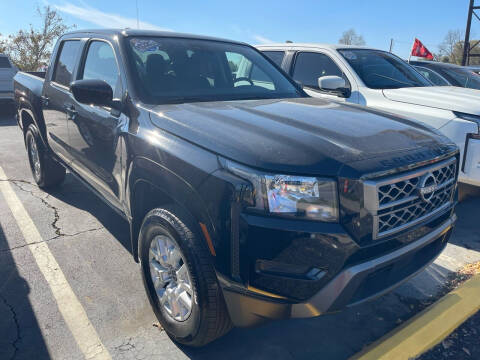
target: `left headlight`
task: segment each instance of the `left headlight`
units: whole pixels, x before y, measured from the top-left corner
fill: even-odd
[[[477,124],[477,134],[479,134],[480,136],[480,116],[476,115],[469,114],[458,112],[454,112],[455,116],[456,116],[461,119],[472,122]]]
[[[262,173],[227,160],[226,159],[225,164],[228,170],[252,183],[254,190],[254,203],[252,208],[262,211],[283,216],[296,217],[328,222],[338,222],[338,207],[337,184],[335,180],[324,178]]]

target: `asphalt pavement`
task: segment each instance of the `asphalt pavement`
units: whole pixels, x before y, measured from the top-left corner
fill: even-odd
[[[234,329],[224,337],[201,349],[188,349],[173,343],[158,325],[144,292],[138,264],[134,262],[130,252],[128,224],[70,174],[61,187],[49,193],[40,190],[34,183],[30,171],[21,133],[12,117],[0,116],[0,166],[6,174],[6,178],[31,219],[65,277],[89,320],[112,359],[210,359],[214,358],[243,359],[346,359],[397,326],[442,294],[443,287],[451,275],[467,263],[480,260],[480,232],[478,224],[480,196],[475,188],[462,187],[463,200],[457,208],[458,222],[450,243],[440,257],[425,271],[393,292],[369,303],[338,313],[311,319],[298,319],[273,322],[253,329]],[[51,285],[41,272],[24,235],[8,204],[0,192],[0,359],[81,359],[85,357],[63,316]]]

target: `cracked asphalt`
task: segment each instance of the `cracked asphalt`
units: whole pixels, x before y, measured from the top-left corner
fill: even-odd
[[[225,337],[201,349],[188,349],[173,343],[158,325],[144,292],[139,269],[130,254],[128,224],[92,194],[69,173],[60,188],[48,194],[33,184],[21,133],[11,116],[0,116],[0,165],[4,170],[12,186],[59,265],[103,343],[114,359],[206,359],[219,358],[240,359],[309,359],[313,358],[346,359],[409,318],[441,295],[448,278],[465,264],[480,260],[480,231],[477,223],[480,195],[474,188],[464,187],[462,193],[464,199],[457,209],[459,220],[450,244],[436,262],[422,273],[392,293],[374,301],[342,312],[311,319],[299,319],[275,322],[252,329],[234,329]],[[48,285],[37,265],[8,206],[0,193],[0,359],[82,359],[83,355],[63,319]]]

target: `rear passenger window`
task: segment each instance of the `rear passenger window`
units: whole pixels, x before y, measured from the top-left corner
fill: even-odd
[[[79,77],[82,79],[89,79],[102,80],[109,84],[113,91],[114,97],[117,97],[116,91],[119,83],[119,72],[113,49],[108,43],[101,41],[92,41],[89,46],[87,55],[83,71],[83,76]]]
[[[324,76],[335,76],[344,77],[342,72],[339,67],[335,64],[331,58],[326,55],[318,53],[302,52],[296,56],[293,79],[301,83],[302,85],[313,88],[318,88],[318,78]]]
[[[281,66],[282,63],[285,55],[285,53],[281,51],[263,51],[264,54],[273,61],[276,65]]]
[[[61,47],[60,51],[60,55],[54,69],[53,81],[57,83],[68,87],[72,81],[72,77],[74,68],[77,58],[80,45],[80,41],[76,40],[71,40],[67,41],[64,41]]]
[[[10,63],[7,57],[0,57],[0,68],[11,68]]]

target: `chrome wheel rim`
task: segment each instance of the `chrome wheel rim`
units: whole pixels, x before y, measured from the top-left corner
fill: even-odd
[[[41,167],[39,157],[38,150],[34,137],[32,136],[29,141],[29,149],[31,161],[35,177],[38,179],[40,176]]]
[[[189,272],[179,247],[172,239],[165,235],[157,235],[150,244],[149,257],[150,272],[154,287],[161,306],[170,317],[177,321],[186,321],[190,315],[192,310],[193,292]]]

